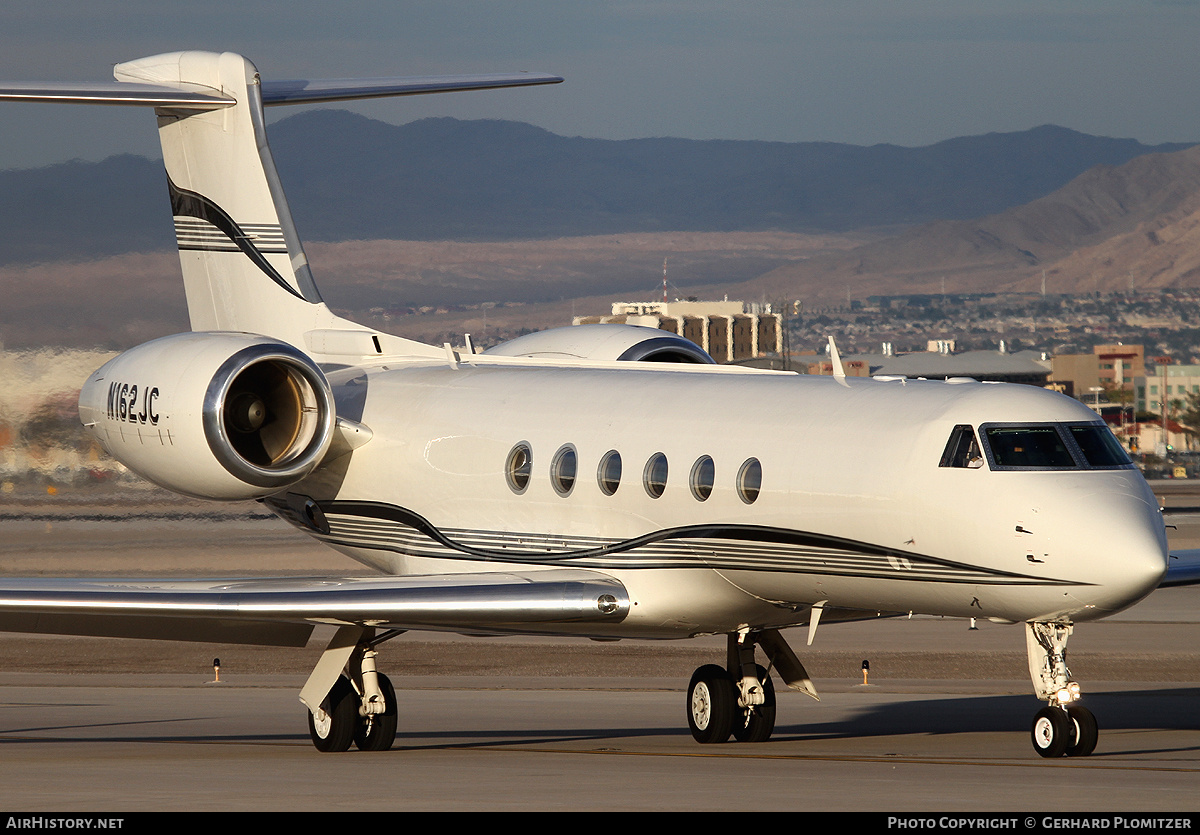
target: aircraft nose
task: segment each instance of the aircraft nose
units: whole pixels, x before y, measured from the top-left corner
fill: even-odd
[[[1108,614],[1132,605],[1157,588],[1167,568],[1168,550],[1163,521],[1153,496],[1146,490],[1146,496],[1133,497],[1126,493],[1098,495],[1103,512],[1092,516],[1080,538],[1084,548],[1081,557],[1089,564],[1095,585],[1091,588],[1090,605]]]

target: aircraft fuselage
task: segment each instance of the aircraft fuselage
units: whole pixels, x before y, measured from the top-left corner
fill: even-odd
[[[369,444],[326,465],[288,492],[319,504],[328,530],[305,529],[353,558],[390,574],[432,574],[535,567],[589,568],[617,577],[631,593],[631,612],[622,624],[557,629],[565,634],[673,637],[804,623],[813,604],[862,613],[921,613],[1012,621],[1079,621],[1101,617],[1135,603],[1156,587],[1166,566],[1166,538],[1155,498],[1133,465],[1006,467],[992,454],[974,466],[941,466],[954,427],[1032,427],[1101,425],[1095,413],[1070,398],[1024,385],[718,373],[700,368],[566,368],[460,363],[343,370],[329,374],[341,415],[359,419],[375,433]],[[621,460],[615,481],[610,455]],[[753,492],[744,484],[748,461]]]

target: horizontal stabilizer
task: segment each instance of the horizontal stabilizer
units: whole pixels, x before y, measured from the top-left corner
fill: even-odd
[[[543,73],[518,73],[512,74],[457,75],[360,79],[289,80],[260,82],[263,105],[303,104],[460,91],[484,90],[561,83],[563,78]],[[233,97],[200,85],[173,85],[115,81],[111,82],[0,82],[0,100],[84,104],[132,105],[205,110],[226,107],[236,103]]]
[[[132,105],[147,105],[159,107],[181,107],[195,109],[214,109],[234,104],[235,100],[216,91],[201,88],[189,89],[173,86],[115,81],[90,83],[46,82],[0,82],[0,100],[87,104]]]
[[[275,105],[328,102],[340,100],[428,94],[432,93],[496,89],[510,87],[531,86],[560,83],[563,78],[542,73],[519,73],[511,74],[456,75],[362,79],[346,79],[265,81],[261,83],[263,105]]]
[[[0,579],[0,631],[285,645],[303,645],[314,624],[323,624],[465,632],[525,633],[554,632],[555,624],[621,622],[629,611],[629,597],[621,582],[599,572],[554,569],[521,573],[493,573],[354,578],[272,578],[229,580],[162,581],[135,579]]]

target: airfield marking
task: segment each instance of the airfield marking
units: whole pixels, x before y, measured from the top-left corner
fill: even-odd
[[[1176,766],[1106,762],[1103,755],[1099,757],[1040,760],[981,760],[965,758],[934,758],[906,755],[846,755],[754,752],[750,753],[714,750],[684,751],[651,751],[608,748],[579,749],[519,746],[498,746],[493,743],[464,743],[444,745],[417,745],[410,747],[397,746],[390,750],[393,756],[441,751],[484,751],[497,753],[550,754],[755,760],[780,760],[858,764],[901,764],[1014,768],[1063,768],[1155,773],[1200,773],[1200,766]],[[99,739],[59,738],[0,732],[0,743],[42,743],[111,744],[115,742],[160,745],[239,745],[302,748],[308,753],[308,740],[300,738],[283,740],[147,738]],[[355,756],[356,752],[351,751],[339,756]]]
[[[1186,773],[1200,773],[1200,764],[1194,767],[1103,763],[1094,758],[1065,758],[1049,760],[1011,761],[986,761],[970,759],[927,758],[910,756],[876,755],[868,756],[805,754],[729,753],[703,751],[693,752],[662,752],[607,749],[574,749],[481,746],[465,745],[464,748],[480,751],[567,754],[618,755],[654,757],[710,758],[725,759],[762,759],[795,760],[848,763],[911,764],[998,767],[1038,767],[1081,768],[1105,770]]]

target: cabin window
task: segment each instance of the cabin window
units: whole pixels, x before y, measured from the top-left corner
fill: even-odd
[[[649,459],[644,469],[643,478],[644,487],[648,495],[652,498],[658,498],[662,496],[665,490],[668,472],[668,465],[666,455],[658,451]]]
[[[973,429],[970,425],[959,425],[954,427],[943,453],[939,466],[955,468],[980,468],[983,463],[983,457]]]
[[[622,463],[620,454],[615,450],[611,450],[602,457],[599,465],[597,475],[599,486],[603,493],[610,496],[616,493],[619,486],[622,472]]]
[[[754,503],[759,495],[761,487],[762,468],[760,462],[755,458],[750,458],[742,464],[737,476],[737,492],[742,501],[748,504]]]
[[[517,494],[523,494],[528,486],[532,470],[532,456],[531,449],[528,443],[520,442],[509,453],[505,468],[506,479],[510,488]]]
[[[551,463],[551,483],[557,493],[561,496],[566,497],[571,493],[575,482],[577,465],[577,454],[575,448],[570,445],[564,445],[555,454]]]
[[[711,494],[714,485],[715,467],[713,460],[710,456],[705,455],[696,460],[692,468],[690,478],[691,492],[697,500],[702,502],[707,500]]]

